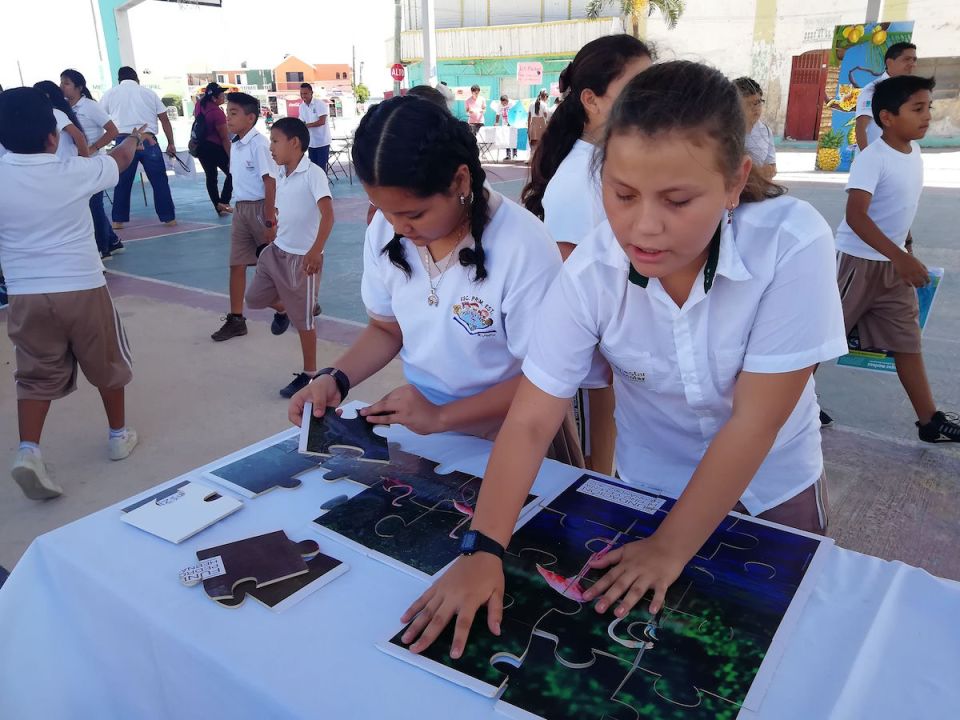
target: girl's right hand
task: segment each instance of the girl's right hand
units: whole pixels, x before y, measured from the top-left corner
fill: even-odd
[[[313,414],[317,417],[323,417],[327,407],[337,407],[341,400],[340,394],[335,381],[330,374],[319,376],[292,397],[288,409],[288,417],[291,422],[298,427],[302,425],[302,416],[305,403],[309,402],[313,404]]]
[[[455,615],[457,616],[450,657],[456,659],[462,656],[476,612],[481,606],[486,605],[488,629],[498,637],[503,613],[504,577],[501,559],[489,553],[480,552],[469,556],[462,556],[422,595],[406,610],[401,619],[404,624],[414,620],[401,637],[402,643],[411,643],[408,649],[415,653],[421,652],[430,646]]]

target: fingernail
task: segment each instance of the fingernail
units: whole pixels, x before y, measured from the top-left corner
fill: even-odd
[[[459,659],[462,653],[462,649],[458,647],[459,648],[456,648],[452,649],[450,656],[453,659]]]
[[[410,633],[406,633],[402,635],[401,640],[404,644],[409,644],[411,640],[411,638]]]
[[[501,634],[501,627],[500,623],[495,623],[494,628],[494,634],[498,636]]]
[[[601,602],[596,604],[596,611],[601,613],[605,611],[606,607],[605,603]]]
[[[616,609],[615,614],[618,617],[623,617],[625,614],[625,607],[621,606]]]

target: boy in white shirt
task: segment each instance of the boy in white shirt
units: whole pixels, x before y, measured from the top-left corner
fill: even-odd
[[[321,168],[311,161],[306,152],[310,141],[310,134],[305,122],[296,118],[282,118],[276,122],[271,130],[270,151],[278,167],[276,183],[277,236],[275,241],[263,249],[259,257],[255,276],[246,294],[247,306],[256,309],[271,307],[277,311],[275,322],[281,334],[292,323],[299,333],[303,358],[303,369],[279,394],[288,399],[308,384],[316,374],[316,335],[314,316],[319,313],[317,294],[323,263],[323,249],[332,229],[334,220],[332,201],[326,174]]]
[[[304,122],[309,132],[309,146],[307,150],[310,161],[320,167],[322,171],[326,173],[329,156],[329,148],[331,141],[330,127],[328,122],[329,106],[323,99],[315,98],[312,87],[309,83],[302,83],[300,89],[300,96],[302,101],[299,107],[299,119]]]
[[[232,139],[230,158],[230,169],[233,182],[235,207],[232,215],[229,282],[230,311],[220,329],[210,336],[214,341],[219,342],[248,334],[243,312],[243,306],[246,283],[246,268],[257,264],[259,253],[276,237],[275,180],[276,167],[270,156],[270,141],[254,128],[260,113],[259,101],[245,93],[228,93],[227,98],[227,129]],[[286,328],[277,326],[281,319],[278,314],[271,330],[280,335]]]
[[[59,160],[56,156],[58,137],[53,110],[48,99],[35,88],[16,88],[0,95],[0,141],[9,151],[0,161],[0,185],[6,189],[0,196],[0,256],[9,290],[8,334],[16,350],[16,379],[20,445],[10,473],[26,495],[35,500],[58,497],[63,491],[47,474],[38,445],[50,403],[74,391],[78,364],[88,381],[100,390],[109,425],[109,457],[114,461],[127,457],[137,444],[137,432],[125,425],[124,388],[132,379],[130,351],[122,325],[106,286],[88,205],[90,196],[116,184],[120,172],[132,162],[143,128],[136,130],[108,156]]]
[[[847,186],[846,216],[837,229],[838,277],[847,334],[856,326],[863,348],[882,348],[894,354],[898,376],[918,416],[919,439],[926,442],[960,442],[960,426],[955,415],[938,411],[927,379],[921,348],[918,302],[914,288],[929,284],[928,269],[913,256],[910,227],[915,217],[923,185],[923,165],[917,140],[925,136],[931,117],[933,79],[902,74],[877,84],[872,99],[873,117],[884,130],[881,139],[869,145],[854,161]]]

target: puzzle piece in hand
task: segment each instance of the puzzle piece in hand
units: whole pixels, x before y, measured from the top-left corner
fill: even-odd
[[[342,561],[319,552],[319,547],[315,553],[310,549],[312,553],[303,556],[308,568],[306,573],[258,588],[253,581],[243,582],[236,586],[233,598],[216,601],[226,607],[239,607],[244,601],[245,597],[249,595],[262,604],[276,611],[280,611],[294,604],[305,596],[330,582],[349,568]]]
[[[394,475],[406,472],[406,468],[411,468],[410,472],[415,472],[417,462],[422,458],[401,451],[398,443],[390,443],[387,448],[390,459],[389,464],[364,462],[362,452],[347,450],[339,451],[327,457],[321,462],[320,467],[327,471],[324,476],[324,480],[335,481],[346,479],[368,487],[382,483],[384,473],[389,472]]]
[[[215,600],[230,599],[234,597],[234,590],[241,583],[252,579],[259,588],[309,571],[303,556],[311,556],[319,552],[319,545],[311,539],[297,543],[290,540],[282,530],[261,535],[196,552],[199,562],[219,558],[224,570],[223,574],[202,578],[204,588],[208,596]]]
[[[302,483],[297,476],[318,466],[316,459],[299,454],[299,440],[297,436],[293,436],[207,472],[210,477],[217,482],[231,487],[238,492],[248,497],[258,496],[276,487],[291,489],[299,487]]]
[[[337,450],[351,450],[361,453],[363,461],[385,463],[390,461],[387,441],[385,437],[374,432],[375,426],[359,415],[352,418],[341,417],[333,408],[326,408],[324,415],[319,418],[313,415],[311,403],[307,403],[304,407],[299,447],[301,453],[324,456],[334,455]]]

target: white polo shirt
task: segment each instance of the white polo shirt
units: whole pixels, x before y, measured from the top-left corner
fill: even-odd
[[[366,233],[361,294],[370,317],[398,322],[404,336],[400,354],[406,378],[433,403],[442,404],[473,395],[518,375],[544,294],[562,266],[558,248],[537,217],[497,193],[491,192],[491,208],[496,207],[482,237],[488,277],[479,283],[474,280],[475,267],[461,267],[456,254],[449,262],[440,258],[439,267],[447,269],[437,282],[438,306],[427,305],[431,289],[428,272],[417,247],[406,239],[401,239],[412,274],[409,278],[381,252],[394,235],[393,228],[380,211],[375,215]],[[455,251],[474,244],[469,233]]]
[[[106,124],[111,121],[109,116],[96,102],[85,97],[81,97],[73,107],[74,111],[82,125],[82,130],[90,146],[104,135]]]
[[[322,117],[328,116],[329,113],[328,104],[324,101],[315,97],[309,104],[301,102],[299,109],[299,118],[305,123],[310,123],[318,120]],[[329,118],[322,126],[308,128],[310,135],[310,148],[317,148],[330,145],[331,137],[329,122]]]
[[[856,108],[856,117],[866,116],[870,118],[870,122],[867,128],[867,139],[868,145],[871,144],[882,136],[882,129],[873,118],[872,101],[877,83],[884,81],[890,77],[885,71],[882,75],[862,88],[859,93]]]
[[[855,157],[846,186],[847,191],[855,189],[866,191],[872,195],[867,214],[882,232],[893,242],[903,248],[917,212],[923,186],[923,165],[920,146],[915,142],[911,142],[911,152],[907,154],[897,151],[882,140],[872,143]],[[837,250],[856,257],[878,261],[889,261],[886,257],[868,245],[852,230],[844,217],[837,229],[836,246]]]
[[[146,131],[157,134],[159,130],[158,115],[167,111],[156,93],[133,80],[123,80],[119,84],[106,91],[100,101],[101,107],[114,121],[121,134],[127,134],[146,124]]]
[[[69,126],[73,124],[67,115],[59,109],[54,108],[53,111],[56,121],[56,128],[59,140],[56,153],[56,157],[63,160],[78,156],[78,149],[73,139],[65,130]]]
[[[549,181],[543,196],[544,222],[554,241],[577,244],[597,226],[607,220],[602,202],[600,176],[591,166],[596,146],[579,138]]]
[[[0,195],[0,263],[11,295],[66,292],[96,288],[104,285],[103,267],[96,244],[88,201],[93,194],[115,186],[119,178],[118,166],[110,156],[61,160],[51,153],[29,154],[9,153],[0,158],[0,186],[5,189]]]
[[[772,165],[776,163],[776,153],[774,139],[771,131],[762,121],[757,121],[747,134],[745,140],[745,144],[747,152],[756,166]]]
[[[317,204],[322,197],[331,197],[327,175],[304,154],[293,173],[288,176],[284,166],[279,166],[277,173],[276,206],[278,223],[275,244],[286,252],[304,256],[311,248],[316,240],[321,220],[321,213]]]
[[[712,288],[705,290],[703,268],[682,308],[677,307],[654,277],[643,288],[629,279],[632,267],[607,222],[594,230],[570,257],[541,305],[523,371],[538,388],[557,397],[572,397],[586,374],[597,346],[613,367],[617,429],[616,465],[623,480],[660,487],[668,496],[679,497],[713,438],[731,416],[735,381],[741,370],[756,373],[779,373],[802,369],[848,352],[836,276],[832,235],[824,219],[808,203],[786,197],[740,206],[731,225],[723,222]],[[789,499],[816,481],[823,469],[818,410],[812,377],[769,453],[741,499],[751,514],[758,514]]]
[[[263,200],[265,196],[263,177],[269,175],[276,178],[277,170],[269,151],[269,140],[254,128],[241,138],[233,140],[230,156],[230,167],[233,184],[233,201],[252,201]]]

